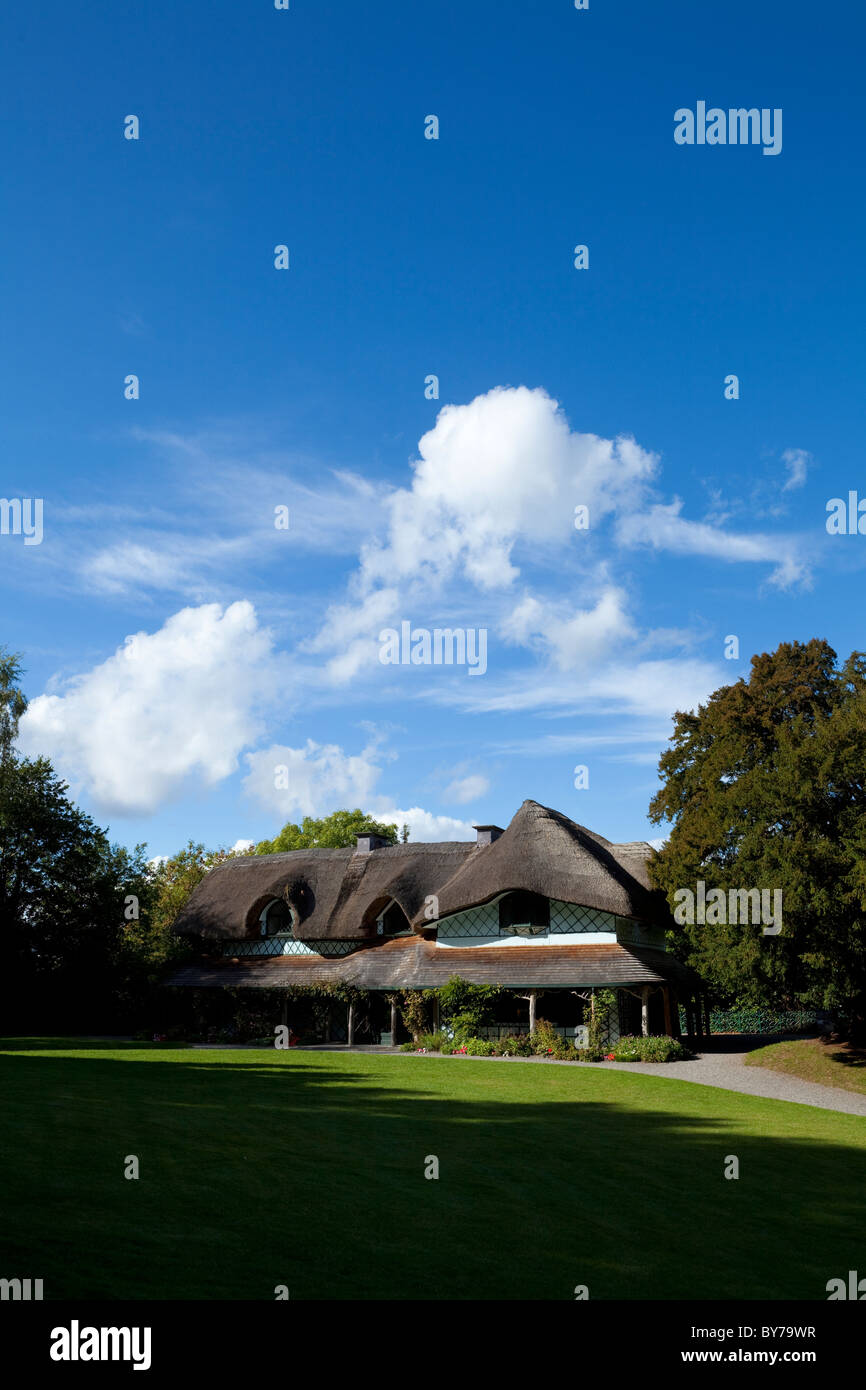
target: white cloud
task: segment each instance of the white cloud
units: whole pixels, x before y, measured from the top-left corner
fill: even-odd
[[[479,774],[473,774],[453,781],[444,791],[444,798],[461,804],[465,804],[478,799],[489,791],[490,783],[488,778]]]
[[[737,534],[708,521],[691,521],[681,515],[682,503],[658,501],[659,457],[625,435],[610,440],[572,429],[559,405],[544,389],[497,387],[464,405],[446,405],[420,441],[410,486],[396,490],[383,502],[388,524],[382,539],[364,545],[346,599],[334,605],[307,650],[330,655],[325,677],[339,686],[374,668],[379,628],[400,618],[418,622],[420,609],[453,626],[455,609],[472,605],[469,626],[492,624],[506,641],[542,656],[553,671],[582,670],[622,658],[629,643],[640,652],[640,634],[630,615],[628,597],[607,575],[615,549],[644,546],[681,555],[771,566],[770,583],[785,589],[808,582],[809,573],[797,540],[787,535]],[[532,584],[506,617],[502,608],[522,569],[534,565]],[[579,503],[589,507],[590,533],[574,531],[574,512]],[[572,599],[562,599],[561,578],[567,565]],[[547,567],[549,582],[541,592],[536,575]],[[617,523],[611,535],[600,523],[612,515]]]
[[[105,544],[105,508],[82,507],[66,510],[66,520],[76,522],[64,545],[68,566],[81,576],[89,590],[108,596],[167,590],[195,602],[221,594],[227,572],[236,583],[243,572],[254,583],[263,563],[283,562],[309,552],[356,557],[363,540],[382,524],[383,506],[392,489],[345,469],[317,470],[313,482],[303,481],[311,463],[251,450],[249,441],[234,437],[227,430],[191,435],[134,429],[131,437],[169,457],[176,465],[173,491],[158,508],[149,500],[146,509],[134,488],[125,489],[130,499],[111,516],[113,540]],[[289,529],[275,528],[275,508],[289,508]]]
[[[482,680],[436,688],[430,695],[443,704],[457,706],[474,713],[543,710],[554,712],[669,719],[675,710],[693,710],[716,689],[729,681],[731,675],[712,663],[694,658],[672,658],[662,660],[606,663],[597,670],[584,673],[577,680],[573,672],[542,672],[532,669],[508,674],[503,680],[489,674]]]
[[[783,486],[783,491],[789,490],[803,486],[806,480],[808,467],[812,460],[811,453],[801,449],[788,449],[782,454],[782,458],[788,469],[788,476]]]
[[[281,825],[297,816],[322,816],[340,808],[367,808],[374,788],[380,776],[382,755],[376,742],[356,755],[348,755],[337,744],[321,745],[309,738],[303,748],[278,744],[247,754],[249,771],[243,782],[246,792],[268,810],[279,816]]]
[[[383,822],[409,825],[411,839],[433,841],[446,839],[471,840],[475,838],[471,824],[462,820],[429,812],[417,806],[406,809],[396,808],[393,801],[373,791],[381,775],[384,756],[376,740],[357,755],[346,754],[338,745],[322,745],[309,739],[303,748],[295,748],[279,744],[248,754],[249,772],[244,781],[246,792],[277,817],[281,825],[293,819],[328,815],[337,809],[361,808]]]
[[[377,590],[369,594],[357,605],[350,603],[332,605],[327,611],[323,625],[318,634],[302,644],[303,651],[314,653],[332,651],[336,653],[326,664],[326,674],[339,685],[347,682],[363,668],[376,667],[379,654],[379,632],[398,612],[399,598],[398,591],[390,587]]]
[[[634,546],[644,545],[685,555],[698,555],[730,562],[756,562],[776,564],[770,580],[780,588],[788,588],[808,580],[808,568],[797,553],[795,544],[790,537],[761,534],[734,534],[704,522],[689,521],[681,516],[682,502],[677,498],[669,504],[654,504],[646,513],[624,517],[618,522],[617,535],[621,543]]]
[[[238,839],[232,847],[232,853],[241,854],[245,854],[249,852],[254,848],[255,842],[249,839]]]
[[[410,841],[422,842],[457,841],[476,841],[476,832],[470,822],[442,815],[436,815],[416,806],[406,809],[395,808],[392,804],[379,801],[373,805],[372,812],[380,822],[397,824],[399,830],[403,824],[408,824],[410,832]]]
[[[460,571],[482,590],[508,586],[519,573],[511,554],[517,541],[568,544],[574,536],[574,506],[589,505],[592,523],[623,504],[632,509],[657,468],[657,458],[626,437],[610,440],[572,431],[557,402],[541,389],[497,387],[466,405],[447,405],[440,411],[433,429],[421,438],[411,488],[397,490],[386,503],[391,516],[386,544],[366,546],[362,553],[362,585],[424,577],[442,579]]]
[[[100,808],[114,814],[148,813],[184,792],[193,780],[211,787],[237,770],[239,753],[259,736],[258,702],[274,692],[277,667],[269,633],[259,628],[252,604],[239,600],[223,610],[217,603],[180,610],[155,633],[140,632],[126,638],[122,647],[95,669],[66,683],[64,693],[41,695],[32,700],[21,724],[21,747],[26,753],[47,755],[70,781],[84,784]]]
[[[594,608],[586,610],[573,610],[566,602],[541,600],[528,595],[515,607],[501,626],[502,635],[508,640],[540,650],[551,657],[555,666],[561,670],[586,669],[609,657],[611,652],[636,634],[625,612],[625,594],[610,587],[599,598]]]

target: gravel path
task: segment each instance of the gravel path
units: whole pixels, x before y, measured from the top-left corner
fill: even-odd
[[[866,1095],[809,1081],[763,1067],[745,1065],[747,1053],[757,1048],[785,1040],[792,1035],[759,1036],[755,1035],[717,1036],[712,1039],[711,1050],[697,1054],[695,1060],[662,1064],[604,1062],[600,1063],[556,1062],[552,1064],[570,1067],[587,1067],[634,1072],[664,1079],[681,1080],[736,1092],[792,1102],[866,1117]],[[487,1060],[509,1062],[534,1061],[548,1066],[546,1059],[492,1058]]]
[[[866,1096],[839,1088],[826,1086],[763,1067],[745,1065],[745,1052],[710,1052],[698,1054],[695,1061],[662,1064],[626,1063],[577,1064],[602,1066],[685,1081],[768,1098],[783,1100],[866,1117]],[[769,1040],[765,1038],[757,1045],[765,1045]]]

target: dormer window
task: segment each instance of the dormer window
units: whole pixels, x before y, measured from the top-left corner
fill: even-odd
[[[504,895],[499,902],[499,934],[509,936],[534,937],[547,934],[550,922],[550,907],[548,898],[532,892],[521,890]]]
[[[403,910],[393,898],[375,917],[375,935],[388,937],[405,934],[411,930],[408,920]]]
[[[284,899],[274,899],[265,907],[260,916],[260,934],[263,938],[281,934],[291,934],[293,923],[292,911]]]

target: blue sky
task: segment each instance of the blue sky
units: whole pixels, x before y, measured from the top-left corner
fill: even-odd
[[[827,500],[866,486],[862,457],[864,400],[862,16],[850,5],[589,3],[406,3],[174,4],[154,0],[145,7],[49,3],[6,16],[2,105],[6,128],[0,419],[3,498],[43,498],[43,543],[0,534],[0,642],[23,653],[30,704],[21,746],[50,755],[83,806],[119,840],[169,854],[191,837],[213,845],[271,836],[283,821],[355,804],[410,822],[414,838],[470,837],[472,821],[505,823],[526,796],[550,804],[615,840],[660,835],[645,817],[671,715],[748,671],[749,656],[786,640],[825,636],[842,655],[862,646],[863,537],[826,534]],[[487,668],[383,665],[379,633],[402,624],[487,630]],[[707,106],[782,109],[783,147],[676,145],[674,111]],[[574,530],[575,505],[590,506],[589,530]],[[140,139],[124,139],[126,115],[140,117]],[[290,269],[274,269],[276,245],[289,246]],[[575,245],[589,246],[589,269],[574,269]],[[140,377],[140,399],[123,398],[129,373]],[[424,139],[427,115],[439,117],[439,140]],[[728,374],[739,377],[739,400],[724,398]],[[289,530],[273,526],[277,506],[289,507]],[[739,638],[739,659],[724,658],[727,635]],[[424,397],[429,374],[439,377],[439,399]],[[588,788],[574,787],[575,766],[588,768]]]

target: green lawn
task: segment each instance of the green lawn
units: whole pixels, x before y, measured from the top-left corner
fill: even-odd
[[[603,1068],[389,1056],[66,1045],[48,1039],[28,1050],[0,1043],[2,1107],[0,1277],[43,1277],[46,1298],[273,1299],[276,1284],[288,1285],[292,1299],[571,1299],[576,1284],[588,1284],[591,1298],[826,1298],[826,1280],[866,1265],[862,1220],[866,1173],[866,1123],[857,1117]],[[140,1159],[140,1180],[123,1179],[124,1158],[133,1153]],[[740,1157],[740,1180],[723,1179],[728,1154]],[[439,1158],[439,1181],[423,1178],[426,1155]]]
[[[757,1049],[746,1057],[746,1063],[779,1071],[821,1084],[866,1094],[866,1050],[843,1042],[834,1042],[820,1038],[793,1039]]]

